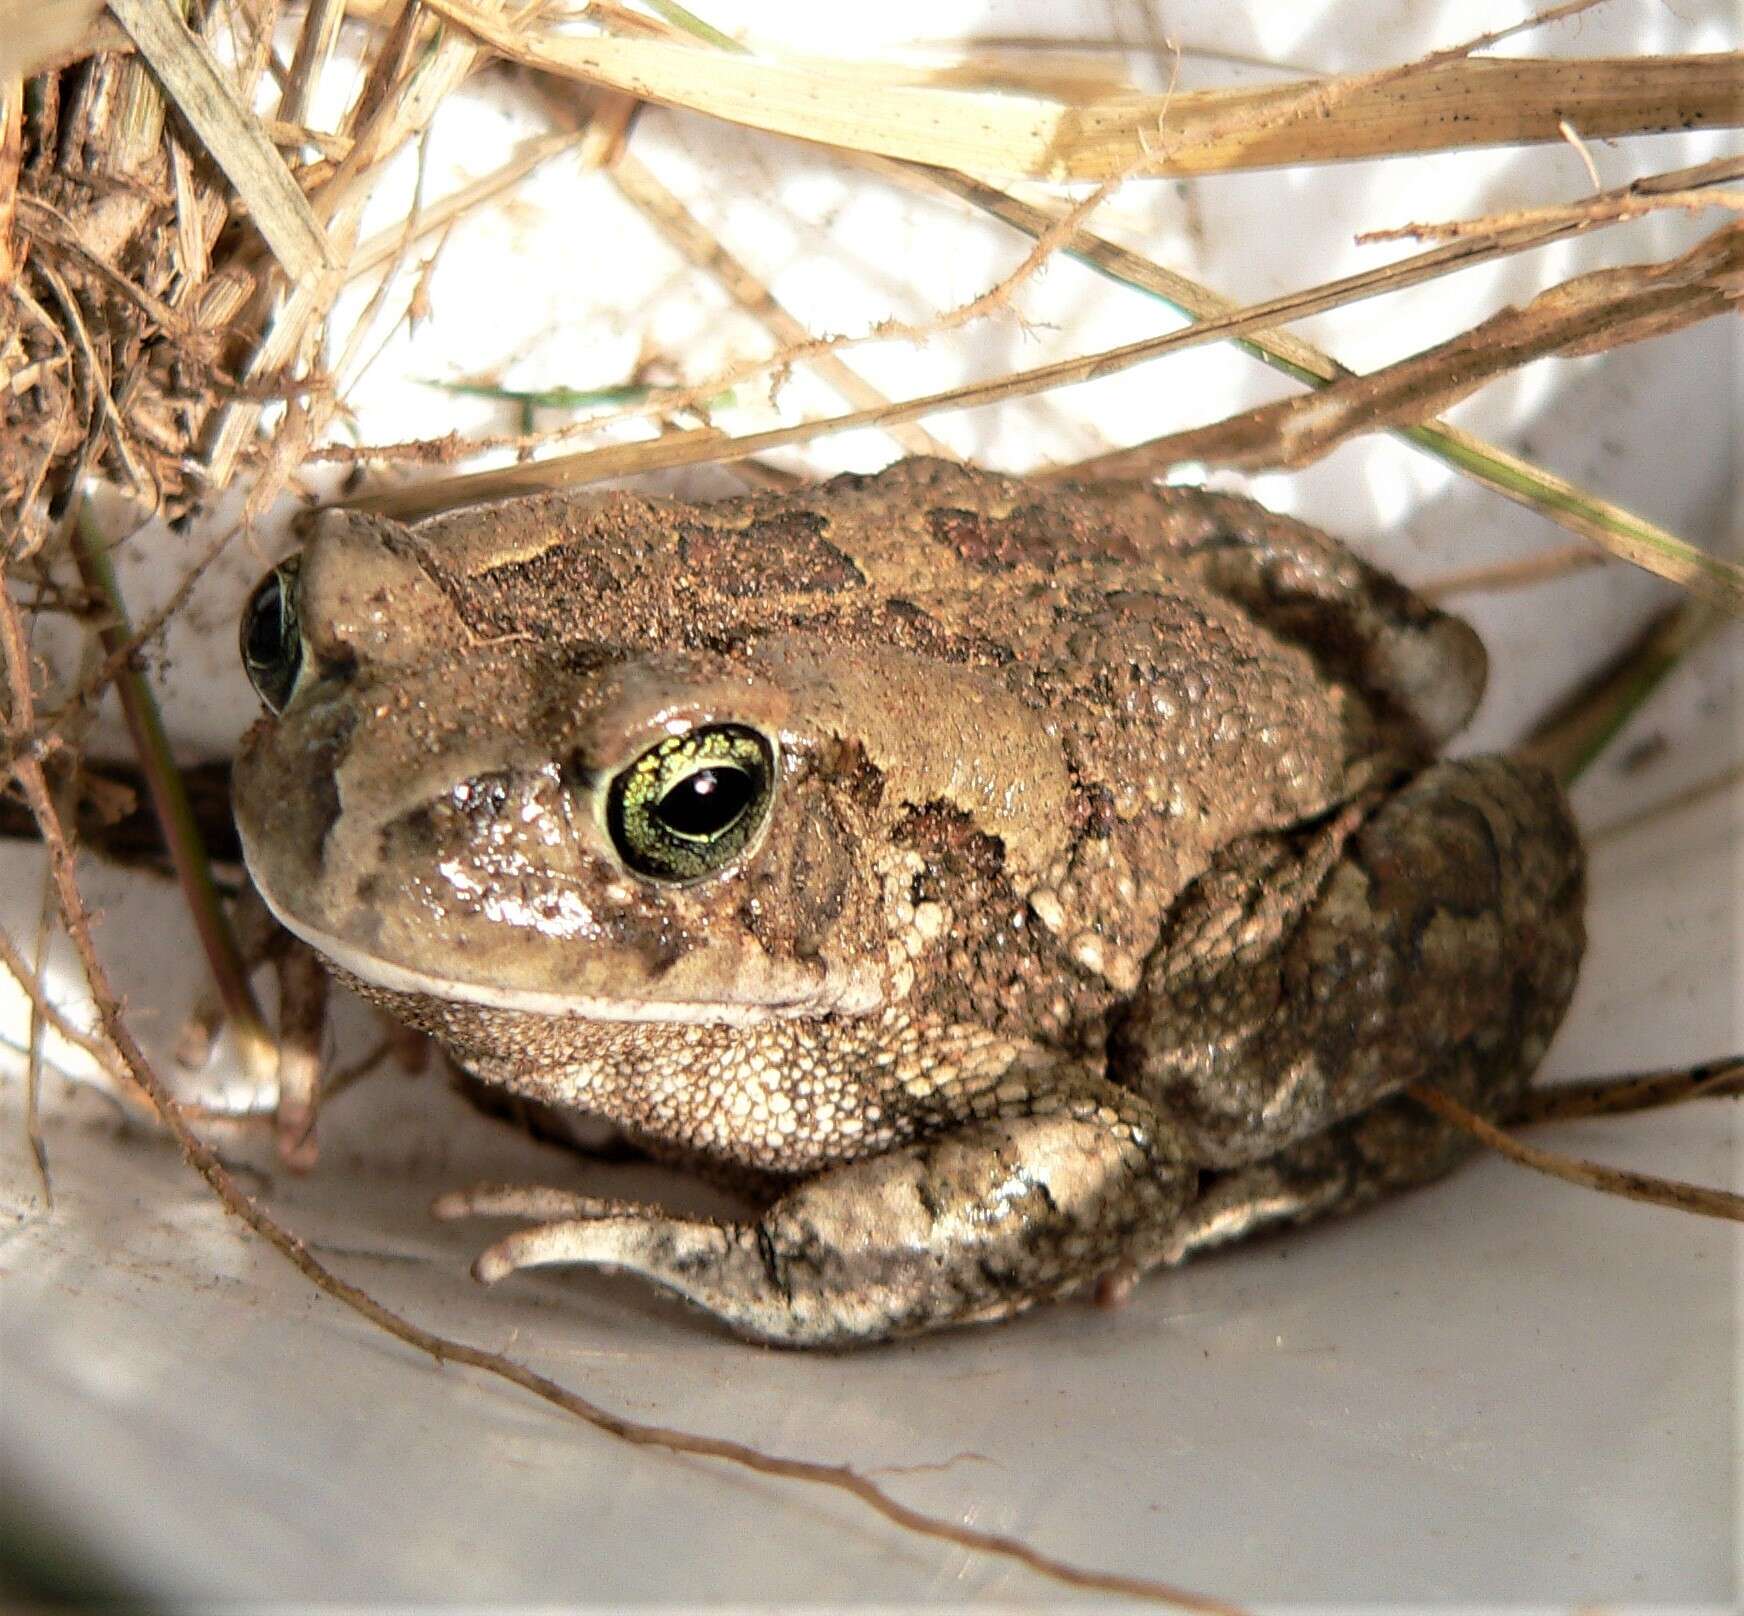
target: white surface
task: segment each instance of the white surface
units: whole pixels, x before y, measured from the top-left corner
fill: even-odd
[[[875,1471],[904,1500],[1082,1561],[1262,1604],[1733,1605],[1739,1597],[1738,1233],[1566,1188],[1492,1160],[1361,1219],[1303,1230],[1147,1283],[1122,1313],[1059,1306],[1014,1324],[845,1357],[787,1356],[738,1345],[635,1285],[572,1276],[526,1277],[485,1293],[464,1276],[481,1226],[438,1227],[423,1212],[438,1190],[488,1173],[619,1188],[626,1171],[576,1164],[478,1116],[430,1078],[385,1077],[343,1096],[323,1119],[321,1165],[300,1182],[274,1170],[248,1183],[339,1270],[436,1329],[500,1349],[633,1416]],[[423,1362],[338,1308],[232,1225],[163,1141],[117,1127],[106,1101],[49,1083],[54,1211],[38,1205],[8,1083],[0,1126],[0,1465],[35,1510],[114,1569],[176,1601],[997,1603],[1070,1599],[1021,1571],[898,1533],[836,1496],[625,1448],[495,1383]],[[766,347],[753,323],[669,254],[603,180],[558,163],[449,238],[430,283],[433,322],[391,340],[352,396],[365,440],[513,428],[507,411],[417,386],[415,378],[489,371],[511,386],[612,384],[648,354],[692,380]],[[659,112],[639,123],[635,148],[815,330],[850,330],[963,302],[1020,261],[1025,245],[945,204],[910,201],[818,154]],[[1743,805],[1735,792],[1595,845],[1591,955],[1550,1075],[1585,1075],[1700,1059],[1744,1046],[1739,898]],[[1309,284],[1397,251],[1350,247],[1355,229],[1582,194],[1588,182],[1576,154],[1556,147],[1126,188],[1100,222],[1109,231],[1238,298]],[[1737,542],[1737,322],[1578,364],[1543,364],[1484,393],[1459,418],[1702,544]],[[1388,441],[1255,487],[1413,579],[1561,544],[1565,536]],[[1010,470],[1209,419],[1285,386],[1237,353],[1211,348],[1040,400],[928,423],[961,452]],[[1460,600],[1490,641],[1495,675],[1473,742],[1501,745],[1669,595],[1642,577],[1611,568],[1513,594]],[[1158,306],[1061,261],[1003,318],[915,349],[864,349],[851,362],[897,397],[1166,328]],[[1517,15],[1504,4],[1217,5],[1169,7],[1181,43],[1328,70],[1382,65]],[[1584,267],[1668,256],[1704,224],[1655,219],[1313,322],[1312,336],[1364,366],[1414,349]],[[1736,627],[1683,668],[1576,795],[1597,831],[1739,760]],[[169,637],[169,720],[193,755],[226,748],[254,705],[234,667],[231,623],[262,556],[234,546]],[[89,869],[104,945],[144,1032],[165,1049],[199,976],[177,897],[153,883]],[[1735,1111],[1712,1107],[1545,1132],[1546,1143],[1708,1183],[1740,1183]],[[1138,8],[927,3],[853,12],[856,47],[1036,30],[1144,39]],[[1615,5],[1516,47],[1551,53],[1724,48],[1723,9]],[[449,107],[431,147],[430,192],[497,163],[535,115],[498,87]],[[714,5],[709,19],[800,50],[846,51],[841,8]],[[1669,136],[1596,149],[1606,182],[1714,155],[1722,141]],[[31,938],[42,885],[34,853],[0,846],[0,925]],[[137,615],[168,593],[193,551],[131,545],[126,581]],[[862,433],[787,458],[817,471],[882,464],[890,443]],[[783,413],[834,413],[840,401],[800,374],[778,400]],[[753,386],[720,424],[747,432],[776,419]],[[370,1042],[368,1018],[347,1006],[336,1060]],[[60,958],[56,992],[77,1005],[77,980]],[[710,470],[683,486],[726,491],[733,479]],[[1236,70],[1190,63],[1194,83]]]

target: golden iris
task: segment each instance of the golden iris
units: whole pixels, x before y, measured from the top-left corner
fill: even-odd
[[[766,819],[775,783],[775,753],[760,732],[742,725],[722,724],[703,727],[659,741],[611,779],[606,800],[606,826],[615,847],[628,868],[641,875],[664,881],[694,881],[723,869],[745,851]]]

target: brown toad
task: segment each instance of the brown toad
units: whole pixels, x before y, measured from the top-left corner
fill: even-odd
[[[481,1278],[554,1262],[636,1271],[763,1341],[841,1345],[989,1318],[1273,1224],[1353,1206],[1439,1173],[1460,1154],[1459,1138],[1395,1091],[1424,1080],[1493,1115],[1518,1094],[1565,1010],[1582,949],[1582,855],[1559,790],[1545,774],[1500,757],[1434,760],[1480,696],[1485,660],[1476,636],[1317,532],[1236,497],[1141,485],[1048,486],[920,459],[797,493],[694,505],[624,494],[554,495],[465,510],[414,526],[330,513],[300,559],[257,590],[244,626],[244,659],[273,716],[250,732],[236,774],[236,809],[252,876],[272,910],[365,995],[437,1037],[483,1080],[610,1119],[659,1152],[763,1184],[768,1202],[757,1218],[721,1224],[558,1191],[478,1189],[447,1209],[552,1219],[502,1240],[479,1260]]]

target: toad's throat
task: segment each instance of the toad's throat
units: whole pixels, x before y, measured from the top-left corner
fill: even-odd
[[[637,996],[626,981],[625,993],[607,995],[564,992],[552,989],[464,980],[451,973],[437,973],[384,958],[313,925],[281,906],[257,879],[257,890],[277,921],[343,973],[384,992],[532,1014],[601,1021],[748,1026],[780,1019],[866,1014],[884,1001],[880,983],[873,977],[856,974],[844,982],[827,980],[792,984],[792,992],[759,1000],[653,998]]]

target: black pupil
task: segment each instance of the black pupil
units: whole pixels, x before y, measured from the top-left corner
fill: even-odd
[[[264,703],[275,713],[283,712],[297,684],[302,660],[302,644],[296,621],[296,561],[292,558],[262,580],[250,600],[241,625],[240,650],[247,674]]]
[[[254,667],[267,667],[276,662],[284,652],[284,618],[281,583],[276,572],[267,578],[256,592],[249,617],[245,652],[247,661]]]
[[[686,838],[701,839],[717,836],[732,826],[748,808],[755,793],[755,783],[747,772],[737,767],[716,765],[695,770],[662,794],[654,809],[655,816],[675,835]]]

